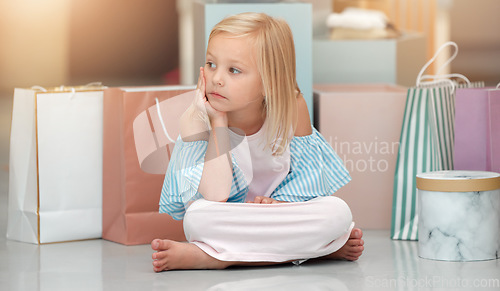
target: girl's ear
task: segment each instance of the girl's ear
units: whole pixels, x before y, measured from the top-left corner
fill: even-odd
[[[261,93],[263,97],[262,102],[263,106],[266,107],[267,102],[267,98],[264,90],[264,88]]]

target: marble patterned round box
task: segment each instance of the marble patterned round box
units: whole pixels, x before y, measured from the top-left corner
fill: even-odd
[[[438,171],[419,174],[416,178],[417,182],[419,211],[418,232],[418,252],[420,257],[428,259],[451,261],[472,261],[498,259],[500,254],[500,174],[495,172],[473,171]]]

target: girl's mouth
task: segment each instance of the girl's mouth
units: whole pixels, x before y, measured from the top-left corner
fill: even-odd
[[[213,92],[208,94],[215,98],[220,99],[227,99],[227,98],[221,95],[216,92]]]

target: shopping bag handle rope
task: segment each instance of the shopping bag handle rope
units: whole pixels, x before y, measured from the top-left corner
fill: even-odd
[[[424,87],[436,85],[440,85],[446,83],[446,85],[450,86],[452,89],[453,91],[456,87],[456,83],[450,79],[444,78],[440,79],[434,79],[433,81],[429,81],[421,82],[416,86],[419,87]]]
[[[93,82],[89,83],[83,86],[84,87],[100,87],[107,88],[107,86],[103,86],[102,83],[103,82]]]
[[[41,90],[43,92],[48,92],[46,91],[48,90],[43,87],[36,85],[34,86],[32,86],[31,89],[34,90]]]
[[[454,52],[453,53],[447,61],[437,70],[436,74],[437,74],[447,66],[455,59],[458,53],[458,47],[456,43],[451,41],[447,41],[449,42],[444,43],[435,53],[431,59],[423,66],[419,73],[417,77],[416,84],[418,86],[420,85],[422,77],[424,73],[428,68],[437,58],[441,52],[443,50],[446,48],[451,46],[451,47],[455,48]]]
[[[164,132],[168,140],[169,140],[173,143],[175,143],[175,139],[174,141],[169,135],[166,128],[164,121],[162,117],[158,98],[155,98],[156,104],[157,113]]]
[[[450,73],[452,74],[436,75],[425,75],[421,76],[420,80],[420,84],[432,84],[435,82],[433,81],[425,81],[425,82],[422,80],[429,79],[434,79],[436,83],[437,81],[438,83],[441,81],[448,80],[453,77],[463,79],[469,88],[471,84],[471,83],[469,79],[465,76],[461,74],[455,73]]]
[[[76,91],[74,87],[66,87],[63,85],[62,85],[58,88],[55,89],[64,92],[66,88],[70,88],[71,90],[72,96],[71,94],[70,99],[73,99],[74,96]],[[41,90],[43,92],[48,92],[48,90],[43,87],[35,85],[30,88],[33,90]]]
[[[102,82],[92,82],[82,86],[80,86],[84,88],[89,87],[99,87],[102,89],[108,88],[107,86],[103,86],[102,83]],[[56,91],[65,91],[66,89],[70,89],[71,93],[75,93],[76,90],[75,87],[73,87],[61,85],[61,86],[55,88]],[[43,92],[47,92],[49,91],[45,88],[41,86],[36,85],[31,87],[32,90],[39,90]]]

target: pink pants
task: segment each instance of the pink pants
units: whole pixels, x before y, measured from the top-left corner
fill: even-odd
[[[184,220],[184,230],[188,241],[195,244],[210,256],[223,261],[262,262],[283,262],[320,257],[334,252],[341,248],[346,242],[354,225],[350,209],[342,199],[333,196],[316,198],[306,202],[270,204],[234,203],[213,202],[201,199],[194,202],[187,211]]]

